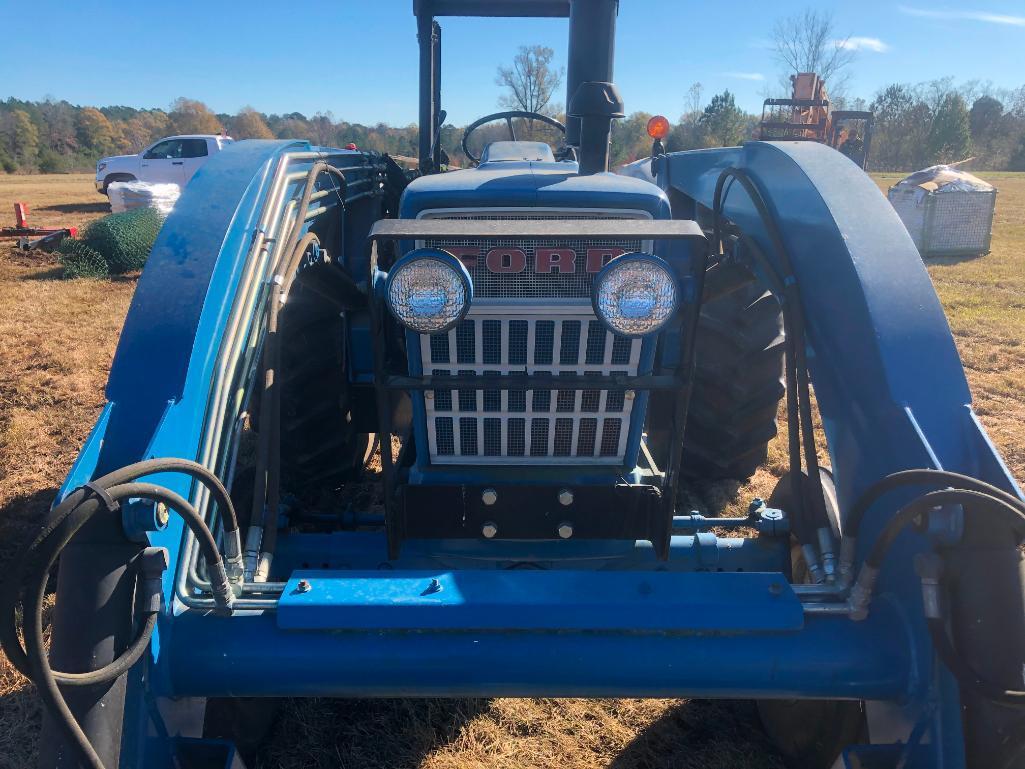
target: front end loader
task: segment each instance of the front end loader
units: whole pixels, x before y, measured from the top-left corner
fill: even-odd
[[[237,141],[200,170],[167,219],[139,281],[109,376],[106,404],[45,521],[4,580],[0,636],[11,660],[34,681],[48,711],[39,757],[43,767],[244,767],[260,719],[240,704],[283,697],[689,697],[754,699],[770,736],[791,766],[955,769],[1024,766],[1025,500],[980,424],[942,308],[908,233],[873,182],[848,157],[821,143],[785,141],[667,154],[657,144],[650,164],[658,184],[608,173],[610,130],[625,110],[612,76],[617,0],[417,0],[414,6],[420,50],[420,169],[407,173],[386,155],[286,141]],[[568,122],[532,114],[498,113],[511,135],[471,153],[476,167],[448,172],[441,147],[440,18],[448,15],[569,17]],[[786,424],[789,470],[768,500],[752,500],[744,517],[708,517],[681,507],[681,487],[692,480],[748,477],[764,459],[780,413]],[[60,562],[50,654],[41,621],[48,571]],[[563,135],[554,145],[516,138],[518,129],[540,121]],[[212,733],[211,712],[234,705],[234,729]],[[367,475],[378,446],[380,473]]]

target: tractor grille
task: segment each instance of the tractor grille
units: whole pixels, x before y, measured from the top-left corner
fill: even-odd
[[[589,299],[594,275],[586,271],[584,262],[588,249],[616,249],[622,252],[651,250],[651,242],[617,239],[543,240],[508,239],[487,241],[471,239],[440,239],[418,242],[417,247],[424,246],[445,249],[453,247],[471,247],[479,250],[480,257],[476,266],[468,267],[473,285],[474,299],[503,299],[538,300],[562,298]],[[645,211],[606,211],[584,210],[575,211],[534,209],[504,210],[476,209],[472,211],[437,210],[424,212],[420,218],[470,220],[629,219],[650,218]],[[536,248],[571,248],[577,255],[576,272],[565,274],[555,272],[539,275],[533,271]],[[523,272],[499,274],[489,271],[485,265],[483,256],[491,248],[510,248],[522,250],[526,254],[528,267]]]
[[[634,393],[599,390],[558,390],[557,379],[562,374],[582,374],[598,377],[611,374],[636,375],[642,341],[613,336],[592,314],[579,307],[562,309],[563,314],[552,314],[551,308],[474,308],[461,324],[445,334],[419,336],[424,374],[481,376],[483,389],[428,392],[424,393],[430,461],[437,464],[620,464],[625,458]],[[553,389],[528,391],[501,389],[501,376],[511,373],[552,376]]]

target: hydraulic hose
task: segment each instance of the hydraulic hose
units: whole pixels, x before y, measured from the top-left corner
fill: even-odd
[[[903,507],[890,519],[873,543],[851,592],[852,619],[865,616],[881,566],[892,544],[903,530],[935,508],[945,505],[962,505],[966,514],[991,516],[1008,522],[1018,534],[1019,544],[1025,534],[1025,503],[1007,492],[980,480],[952,472],[924,469],[899,472],[885,478],[871,487],[851,510],[858,513],[853,525],[859,525],[865,511],[883,494],[903,486],[941,483],[951,486],[957,484],[961,488],[946,488],[925,493]],[[1011,689],[988,679],[976,671],[957,650],[948,632],[942,609],[940,590],[941,561],[936,555],[920,557],[917,566],[922,583],[923,599],[927,626],[936,654],[962,687],[973,690],[986,699],[1004,704],[1025,705],[1025,691]]]
[[[98,669],[82,673],[55,671],[49,665],[42,618],[48,575],[63,549],[83,526],[97,514],[120,515],[120,502],[141,497],[165,504],[180,515],[196,537],[213,577],[215,599],[222,611],[230,611],[233,596],[217,544],[205,522],[192,505],[176,493],[150,483],[135,482],[139,477],[164,472],[182,472],[205,484],[222,509],[226,530],[237,534],[236,516],[226,491],[214,474],[195,462],[177,459],[153,459],[127,466],[75,490],[49,512],[35,537],[19,556],[0,591],[0,643],[13,665],[36,685],[42,700],[70,744],[78,751],[81,762],[93,769],[103,769],[103,764],[63,698],[58,686],[89,686],[112,683],[141,659],[153,634],[160,609],[161,588],[160,575],[166,566],[166,551],[156,550],[164,562],[155,567],[141,544],[137,556],[143,578],[138,584],[144,593],[136,603],[142,620],[131,644],[111,662]],[[24,606],[24,648],[18,636],[16,616],[19,603]]]
[[[261,400],[261,417],[265,414],[270,417],[266,426],[261,422],[261,436],[266,432],[268,446],[266,472],[266,501],[263,512],[263,536],[259,561],[256,573],[262,582],[268,578],[272,559],[276,548],[278,511],[280,502],[280,486],[281,464],[280,450],[281,398],[280,374],[281,344],[279,329],[279,319],[281,308],[286,301],[303,257],[310,247],[320,243],[315,233],[307,233],[298,241],[282,270],[277,273],[272,288],[268,313],[268,332],[265,352],[268,362],[265,372],[265,386],[264,395],[268,396],[266,406]],[[269,393],[266,384],[269,380],[270,386]]]
[[[257,452],[251,525],[246,538],[246,571],[251,572],[255,582],[268,580],[277,536],[277,522],[280,493],[280,387],[279,378],[280,360],[279,313],[303,256],[310,245],[319,241],[312,232],[301,235],[316,183],[321,173],[331,174],[339,180],[336,192],[341,203],[345,206],[348,183],[343,172],[324,161],[317,161],[310,167],[294,223],[282,247],[284,265],[275,265],[267,309],[267,328],[264,345],[263,379],[260,408],[260,428]]]
[[[856,555],[856,542],[864,516],[868,509],[883,496],[897,489],[909,486],[923,486],[946,487],[982,492],[998,498],[1025,513],[1025,502],[1004,490],[970,476],[948,471],[922,468],[900,471],[887,476],[874,484],[862,494],[851,508],[846,518],[845,533],[844,540],[841,544],[840,571],[847,574],[851,573]]]
[[[826,509],[815,440],[807,362],[805,325],[799,289],[794,274],[793,266],[776,222],[770,212],[763,196],[751,176],[743,169],[732,167],[724,170],[718,177],[713,198],[714,229],[713,241],[718,247],[721,242],[722,207],[733,182],[739,183],[748,195],[766,229],[771,245],[785,273],[781,276],[750,237],[744,236],[745,241],[777,289],[784,320],[786,358],[788,445],[791,490],[795,505],[796,531],[813,528],[816,532],[824,569],[819,569],[815,555],[815,538],[803,543],[811,572],[821,575],[816,580],[833,579],[836,571],[831,526]],[[805,508],[806,495],[801,471],[803,450],[804,464],[810,484],[811,510]]]

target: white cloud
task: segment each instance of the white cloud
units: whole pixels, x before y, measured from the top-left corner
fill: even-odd
[[[764,81],[765,77],[764,74],[751,72],[725,72],[720,74],[725,77],[743,80],[754,81]]]
[[[878,38],[857,36],[835,41],[835,43],[838,47],[853,51],[869,51],[877,53],[883,53],[889,50],[890,46]]]
[[[1025,17],[994,13],[985,11],[957,10],[938,10],[917,8],[900,5],[897,10],[906,15],[927,18],[950,20],[963,20],[1021,27],[1025,27]]]

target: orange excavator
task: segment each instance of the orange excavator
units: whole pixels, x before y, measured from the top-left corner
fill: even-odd
[[[823,79],[814,73],[801,73],[791,76],[792,96],[787,99],[765,99],[758,137],[761,140],[785,140],[814,141],[827,144],[843,153],[862,168],[866,166],[872,135],[873,113],[868,111],[832,110]]]

